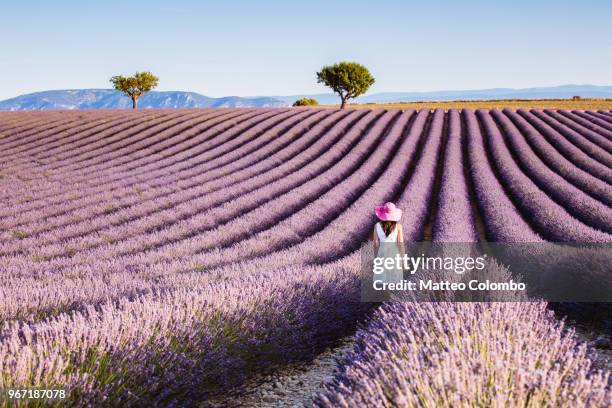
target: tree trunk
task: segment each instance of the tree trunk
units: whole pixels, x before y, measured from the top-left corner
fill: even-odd
[[[340,109],[345,109],[347,105],[347,98],[342,98],[341,100],[341,104]]]
[[[136,97],[132,97],[133,107],[134,110],[138,109],[137,108],[138,103],[136,102],[138,102],[138,98]]]

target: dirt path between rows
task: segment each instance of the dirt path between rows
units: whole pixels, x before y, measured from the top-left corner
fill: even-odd
[[[353,346],[353,336],[342,339],[339,346],[332,349],[328,348],[311,362],[295,364],[282,368],[278,371],[255,379],[247,386],[245,391],[241,396],[207,402],[202,407],[212,408],[243,407],[271,408],[282,407],[293,408],[311,406],[314,396],[323,390],[323,385],[333,378],[337,365],[337,360],[343,357]]]
[[[568,328],[573,328],[576,332],[576,336],[580,342],[586,342],[592,352],[593,368],[612,372],[612,333],[607,332],[603,332],[587,325],[575,322],[570,320],[567,324]]]
[[[289,365],[269,374],[253,379],[240,396],[209,401],[200,407],[213,408],[247,407],[268,408],[284,407],[295,408],[312,406],[313,398],[318,393],[323,391],[323,384],[332,380],[337,368],[337,360],[342,358],[353,346],[353,337],[351,336],[342,340],[336,348],[328,348],[310,363],[300,363]],[[612,336],[608,333],[603,333],[583,324],[570,320],[566,324],[568,328],[576,329],[576,335],[580,342],[586,342],[593,352],[594,368],[612,371]]]

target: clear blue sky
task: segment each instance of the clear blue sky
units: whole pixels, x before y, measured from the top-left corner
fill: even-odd
[[[240,95],[280,95],[324,92],[325,88],[315,83],[315,72],[323,65],[341,60],[355,60],[369,67],[378,81],[370,92],[447,90],[560,85],[570,83],[612,85],[612,1],[448,1],[444,2],[296,0],[274,1],[114,1],[50,1],[4,0],[0,10],[0,99],[35,91],[51,89],[109,87],[108,79],[116,73],[130,74],[137,70],[151,70],[160,77],[159,90],[190,90],[213,96]]]

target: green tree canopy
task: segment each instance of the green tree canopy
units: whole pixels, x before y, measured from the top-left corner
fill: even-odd
[[[132,77],[117,76],[113,76],[110,80],[116,90],[123,92],[131,98],[133,103],[133,109],[137,109],[137,102],[140,96],[158,86],[158,78],[150,72],[146,71],[144,72],[136,72]]]
[[[364,94],[375,81],[374,77],[370,73],[367,68],[360,64],[353,62],[341,62],[325,67],[319,72],[317,72],[317,82],[322,83],[329,87],[341,97],[341,109],[345,108],[348,100]]]
[[[306,98],[301,98],[294,102],[293,105],[294,107],[303,106],[315,106],[319,105],[318,101],[316,99],[312,98],[308,98],[304,97]]]

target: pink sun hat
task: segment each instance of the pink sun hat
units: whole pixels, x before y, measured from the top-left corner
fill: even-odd
[[[402,210],[396,207],[394,203],[388,202],[381,206],[376,206],[375,209],[376,216],[383,221],[399,221],[402,215]]]

